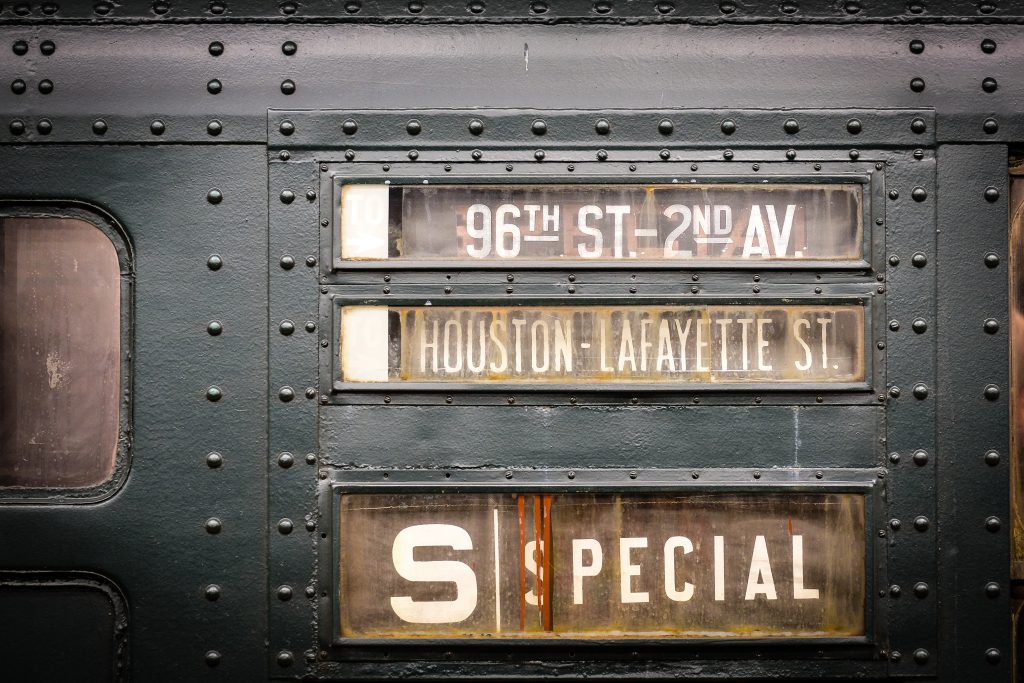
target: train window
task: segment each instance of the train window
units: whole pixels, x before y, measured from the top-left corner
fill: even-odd
[[[0,215],[0,448],[0,497],[31,497],[31,491],[77,490],[79,496],[111,484],[117,467],[123,417],[122,390],[126,375],[123,363],[122,311],[125,294],[122,270],[123,247],[89,219],[63,216]]]

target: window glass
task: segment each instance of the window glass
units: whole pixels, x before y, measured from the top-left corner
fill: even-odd
[[[0,217],[0,487],[82,488],[95,486],[111,479],[116,463],[119,430],[121,373],[121,283],[119,258],[111,239],[93,224],[76,218]]]

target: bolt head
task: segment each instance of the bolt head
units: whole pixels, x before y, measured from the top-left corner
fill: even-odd
[[[929,587],[927,583],[921,582],[917,582],[914,586],[913,590],[916,597],[921,598],[925,598],[929,593]]]
[[[927,385],[920,383],[915,385],[913,389],[913,393],[914,397],[920,400],[927,398],[929,391]]]
[[[406,132],[410,135],[419,135],[422,131],[422,124],[417,120],[413,119],[408,121],[406,125]]]
[[[927,198],[927,194],[926,190],[922,187],[916,187],[912,189],[911,195],[912,199],[917,202],[923,202]]]
[[[290,468],[294,463],[294,456],[288,452],[284,452],[279,455],[278,459],[278,463],[281,468],[286,469]]]
[[[293,191],[289,190],[285,190],[280,193],[280,201],[285,204],[290,204],[295,200],[295,195]]]
[[[206,397],[209,401],[214,402],[220,401],[223,395],[222,391],[219,387],[215,386],[210,386],[206,392]]]
[[[290,667],[294,662],[294,658],[291,652],[286,650],[280,651],[277,656],[277,662],[279,666],[284,667]]]
[[[223,130],[223,126],[219,120],[211,120],[207,125],[207,133],[212,136],[216,136],[220,135]]]
[[[929,652],[923,648],[919,648],[914,651],[913,656],[915,663],[922,665],[928,662],[929,658]]]
[[[925,81],[921,78],[917,77],[910,80],[910,88],[913,92],[918,93],[923,92],[926,86]]]
[[[736,123],[729,119],[722,121],[720,127],[722,132],[726,135],[731,135],[736,132],[737,128]]]
[[[218,534],[222,529],[222,525],[221,521],[217,518],[209,518],[204,524],[205,530],[210,534]]]
[[[929,521],[927,517],[923,516],[917,516],[914,521],[914,526],[917,531],[922,532],[926,531],[929,526]]]
[[[659,122],[658,127],[658,132],[661,134],[666,136],[672,134],[674,127],[673,122],[667,119],[664,119]]]
[[[279,130],[281,134],[287,136],[291,136],[295,131],[295,127],[294,123],[288,120],[286,120],[281,122],[279,126]]]
[[[595,132],[600,135],[608,135],[611,129],[609,121],[603,118],[598,120],[595,124]]]
[[[221,454],[216,452],[212,452],[207,455],[206,459],[206,463],[210,469],[216,469],[221,467],[223,463],[223,458]]]
[[[211,189],[207,195],[207,201],[211,204],[215,205],[221,203],[223,199],[223,195],[221,191],[217,189]]]
[[[1000,193],[998,189],[992,186],[988,186],[984,191],[984,197],[987,202],[993,203],[997,201],[1000,197]]]
[[[999,596],[1001,592],[1001,588],[999,583],[995,582],[990,582],[985,585],[984,591],[987,597],[991,598],[995,598]]]
[[[914,118],[911,123],[911,130],[916,134],[921,134],[927,131],[927,127],[926,122],[920,118]]]
[[[293,389],[288,386],[284,386],[279,391],[279,399],[283,402],[290,402],[295,398],[295,394]]]
[[[855,135],[860,133],[863,129],[861,121],[855,118],[849,120],[846,125],[847,131],[851,134]]]
[[[790,135],[798,133],[800,129],[799,123],[796,120],[791,118],[785,121],[783,127],[785,132]]]
[[[918,268],[923,268],[927,263],[927,257],[921,252],[916,252],[911,259],[912,265]]]
[[[995,648],[990,648],[986,650],[985,655],[986,661],[991,664],[996,664],[1000,662],[1001,658],[1001,653],[999,649]]]
[[[993,467],[998,465],[1000,461],[1000,454],[994,450],[990,450],[985,453],[984,459],[987,466]]]
[[[208,258],[207,265],[210,270],[215,271],[219,270],[223,266],[223,261],[221,257],[217,254],[213,254]]]
[[[916,318],[912,324],[912,328],[914,332],[920,334],[924,333],[927,329],[927,322],[921,318]]]
[[[284,518],[278,521],[277,527],[278,531],[283,535],[287,535],[291,533],[294,527],[293,523],[290,519]]]
[[[916,466],[923,466],[927,464],[929,458],[928,453],[924,450],[919,449],[913,453],[913,460]]]
[[[221,594],[221,590],[219,586],[215,584],[210,584],[205,588],[204,593],[205,598],[210,601],[214,601],[218,600]]]
[[[985,387],[984,391],[984,395],[986,399],[990,401],[994,401],[998,399],[1000,395],[1000,391],[999,387],[993,384],[990,384]]]
[[[995,92],[998,88],[998,84],[995,78],[989,77],[985,77],[982,82],[982,87],[983,91],[987,93],[991,93]]]
[[[922,54],[925,48],[925,44],[922,40],[916,39],[910,41],[909,46],[909,50],[914,54]]]
[[[95,121],[92,125],[92,130],[94,134],[99,135],[103,135],[107,132],[108,128],[106,122],[101,119]]]
[[[542,120],[538,119],[533,122],[531,126],[531,132],[535,135],[544,135],[548,132],[548,128],[546,123]]]
[[[1001,527],[1001,520],[997,517],[991,516],[985,519],[985,526],[986,530],[993,533],[999,531]]]
[[[220,664],[221,658],[221,654],[215,650],[211,650],[206,653],[204,658],[206,664],[211,667],[215,667]]]
[[[994,268],[998,266],[1000,262],[999,256],[994,253],[990,252],[985,255],[984,260],[985,265],[989,268]]]
[[[347,135],[352,135],[356,133],[358,129],[357,123],[353,119],[349,119],[344,121],[342,125],[342,131]]]
[[[998,132],[999,126],[997,120],[993,118],[987,118],[983,123],[983,131],[987,134],[993,134]]]
[[[218,94],[222,91],[223,87],[222,83],[217,79],[211,79],[207,84],[207,89],[210,94]]]
[[[278,599],[282,601],[287,601],[291,599],[293,595],[292,587],[285,585],[281,585],[283,586],[279,586],[276,592]]]

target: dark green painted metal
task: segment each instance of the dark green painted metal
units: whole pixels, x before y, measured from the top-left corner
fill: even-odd
[[[159,3],[64,2],[50,15],[46,3],[3,3],[0,22],[0,199],[57,206],[72,200],[96,205],[122,225],[133,247],[135,275],[130,470],[117,494],[99,503],[0,504],[1,570],[94,572],[118,587],[126,599],[130,674],[133,680],[210,680],[541,677],[844,680],[871,678],[1010,681],[1007,482],[1007,327],[986,334],[982,321],[1006,319],[1006,143],[1024,142],[1024,34],[1021,2],[852,2],[803,7],[788,2],[546,3],[434,3],[376,1],[237,4],[190,1]],[[320,629],[333,607],[332,586],[322,578],[330,557],[330,483],[389,475],[409,486],[528,478],[557,488],[570,468],[581,482],[701,486],[761,472],[765,483],[833,481],[845,470],[876,471],[880,508],[876,517],[878,641],[849,657],[805,643],[670,649],[610,645],[584,654],[528,643],[489,650],[442,643],[364,651],[322,643]],[[513,273],[514,296],[564,297],[572,274],[579,294],[688,298],[697,274],[701,296],[753,296],[754,274],[762,296],[871,296],[876,316],[872,392],[655,393],[636,398],[590,391],[493,394],[445,403],[446,391],[336,406],[322,357],[334,348],[329,296],[344,295],[438,297],[449,282],[467,297],[503,296]],[[330,229],[330,175],[351,165],[394,176],[438,175],[444,162],[490,177],[569,176],[569,171],[621,176],[704,173],[790,172],[827,175],[836,169],[873,170],[885,187],[869,269],[799,270],[502,268],[336,271],[322,231]],[[989,448],[1004,454],[998,467],[983,464]],[[0,656],[13,628],[0,622]],[[988,383],[1002,388],[994,402],[983,395]],[[990,250],[1002,258],[994,269],[983,262]],[[531,131],[537,117],[547,123],[544,137]],[[997,532],[985,529],[992,515],[1005,522]],[[1000,597],[984,594],[989,581],[1001,585]],[[983,196],[989,185],[1002,193],[993,203]]]

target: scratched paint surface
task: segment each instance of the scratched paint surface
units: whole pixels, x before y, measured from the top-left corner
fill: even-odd
[[[433,494],[342,494],[340,503],[338,612],[341,637],[719,638],[856,636],[865,634],[865,500],[861,494],[525,494],[497,493],[437,495]]]
[[[577,260],[683,261],[700,259],[721,261],[854,260],[862,257],[862,220],[863,186],[858,183],[810,184],[679,184],[653,185],[597,184],[561,185],[345,185],[341,187],[339,212],[342,259]]]
[[[522,382],[652,383],[855,382],[864,380],[864,307],[847,305],[755,305],[476,307],[342,307],[340,333],[340,366],[343,380],[357,382]]]

